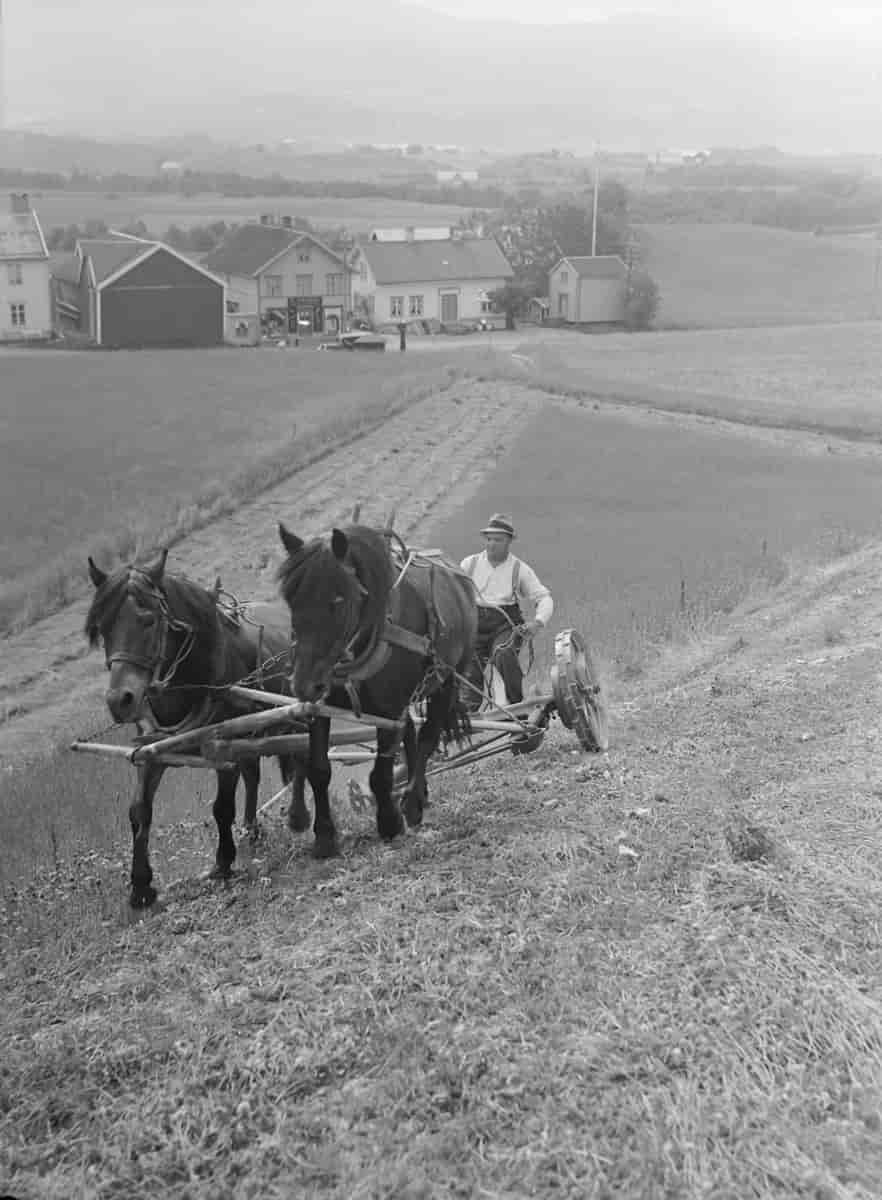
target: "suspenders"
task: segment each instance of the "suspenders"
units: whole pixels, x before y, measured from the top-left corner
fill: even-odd
[[[515,556],[511,555],[513,561],[512,574],[512,580],[513,604],[518,604],[519,600],[519,588],[521,560]],[[474,575],[478,559],[481,555],[473,555],[469,558],[466,572],[470,578],[474,579]]]

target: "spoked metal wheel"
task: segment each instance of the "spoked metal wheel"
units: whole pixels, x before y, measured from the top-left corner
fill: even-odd
[[[609,746],[608,713],[605,693],[589,650],[581,636],[574,629],[560,631],[555,640],[555,663],[551,670],[552,689],[558,714],[565,727],[574,731],[582,747],[586,750],[596,752],[606,751]]]

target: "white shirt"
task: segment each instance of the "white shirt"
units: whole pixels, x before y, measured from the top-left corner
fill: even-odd
[[[544,586],[530,566],[510,553],[502,562],[494,566],[484,551],[461,560],[461,567],[472,579],[477,589],[480,603],[488,605],[511,605],[523,598],[536,605],[535,620],[545,627],[551,619],[554,609],[553,599],[548,588]],[[513,586],[514,567],[519,564],[517,590]]]

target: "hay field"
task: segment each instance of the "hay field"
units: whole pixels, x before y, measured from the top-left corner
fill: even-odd
[[[876,322],[730,330],[713,330],[591,336],[572,331],[527,331],[517,351],[529,361],[513,360],[510,354],[486,352],[486,372],[530,381],[543,390],[562,389],[569,392],[750,423],[797,429],[825,431],[858,440],[882,438],[882,412],[878,400],[879,380],[882,376],[882,325]]]
[[[459,558],[481,547],[479,530],[493,510],[512,512],[520,534],[514,548],[531,563],[556,596],[555,628],[576,626],[618,677],[643,668],[651,645],[692,632],[705,632],[753,590],[784,579],[794,558],[828,558],[882,531],[882,455],[812,453],[754,432],[657,416],[548,404],[490,478],[455,516],[432,530],[432,541]],[[536,679],[544,678],[554,641],[546,634],[537,645]]]
[[[2,359],[2,409],[0,413],[0,507],[5,515],[0,537],[0,627],[48,612],[77,593],[71,581],[82,574],[85,554],[125,555],[162,537],[170,541],[287,474],[311,456],[375,424],[449,377],[444,362],[430,365],[401,356],[348,356],[293,350],[219,351],[9,354]]]
[[[871,239],[840,239],[748,225],[712,224],[650,224],[639,228],[644,264],[659,284],[662,301],[657,324],[661,328],[715,328],[865,320],[880,313],[874,294],[876,243]]]
[[[258,220],[261,213],[284,214],[305,218],[318,227],[346,226],[351,232],[364,233],[377,226],[396,226],[408,224],[439,225],[454,224],[471,210],[455,205],[434,205],[372,197],[353,198],[280,196],[226,197],[219,195],[201,195],[190,197],[174,194],[148,194],[136,195],[44,190],[31,197],[45,232],[57,226],[80,225],[89,219],[103,220],[113,228],[143,220],[151,232],[159,236],[172,224],[185,228],[223,220],[229,224]]]

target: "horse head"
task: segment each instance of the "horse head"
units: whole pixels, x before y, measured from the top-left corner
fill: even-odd
[[[128,566],[110,576],[102,571],[90,557],[88,561],[90,578],[96,590],[86,621],[86,631],[93,645],[103,641],[107,666],[110,674],[105,699],[112,716],[120,723],[136,721],[141,718],[149,692],[163,664],[169,632],[169,613],[162,586],[167,550],[163,550],[154,561],[142,567]]]
[[[323,698],[330,690],[335,667],[345,658],[359,632],[362,605],[366,592],[351,561],[349,538],[342,530],[334,528],[329,545],[319,538],[307,543],[280,524],[280,538],[288,556],[279,569],[278,576],[282,595],[290,611],[292,639],[294,646],[291,686],[294,697],[305,702],[314,702]]]

